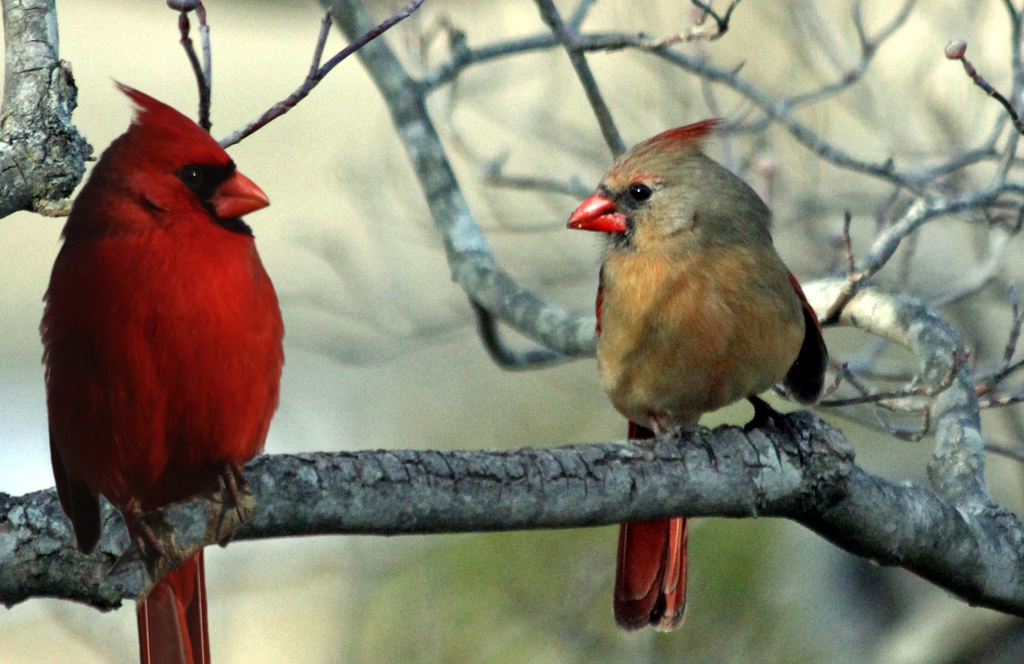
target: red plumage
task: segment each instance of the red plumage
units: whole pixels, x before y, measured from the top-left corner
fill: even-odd
[[[80,549],[91,553],[100,535],[99,496],[103,495],[124,514],[131,530],[133,511],[151,510],[186,498],[211,485],[229,464],[244,464],[262,449],[277,402],[283,355],[283,325],[274,288],[259,259],[251,232],[239,216],[267,205],[266,195],[241,174],[213,138],[185,116],[135,89],[120,87],[139,107],[130,128],[104,152],[74,204],[63,232],[64,243],[53,267],[42,324],[52,463],[61,505],[72,521]],[[139,616],[144,661],[208,661],[201,552],[159,584]],[[172,658],[173,634],[181,634],[184,659]],[[174,598],[177,611],[156,610],[167,597]]]
[[[721,119],[714,118],[667,130],[645,141],[647,146],[680,145],[690,145],[699,146],[705,137],[721,124]]]

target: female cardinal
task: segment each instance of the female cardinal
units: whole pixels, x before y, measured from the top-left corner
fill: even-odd
[[[172,108],[132,88],[118,86],[138,107],[131,127],[105,150],[76,200],[62,234],[64,242],[53,268],[41,328],[44,351],[52,465],[62,509],[71,519],[79,548],[87,554],[96,547],[101,528],[99,495],[103,495],[122,512],[133,538],[140,536],[141,513],[192,496],[261,451],[277,403],[283,359],[283,325],[276,295],[257,253],[250,228],[239,217],[268,205],[266,194],[237,170],[232,160],[209,134]],[[138,610],[141,662],[209,662],[202,551],[161,581]]]
[[[718,122],[710,120],[664,132],[634,147],[615,162],[595,191],[572,214],[568,227],[607,233],[597,300],[598,364],[602,385],[615,407],[630,421],[629,438],[648,438],[679,428],[695,425],[701,415],[748,397],[762,410],[755,395],[781,382],[799,402],[814,402],[822,390],[828,356],[818,321],[796,281],[774,250],[770,233],[771,213],[750,186],[700,152],[702,140]],[[621,524],[614,601],[616,621],[623,628],[638,628],[650,623],[665,631],[679,625],[685,607],[687,523],[685,517]]]

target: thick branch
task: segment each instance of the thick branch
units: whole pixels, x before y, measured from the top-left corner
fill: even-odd
[[[888,339],[910,349],[918,357],[920,373],[926,385],[936,385],[948,379],[952,370],[954,376],[950,386],[936,396],[932,408],[935,424],[936,448],[928,468],[931,481],[938,492],[953,505],[963,509],[980,510],[988,509],[990,502],[984,479],[984,441],[981,433],[978,403],[970,370],[966,364],[955,370],[956,358],[964,353],[958,332],[924,303],[913,297],[870,287],[857,294],[843,309],[839,322]],[[808,283],[804,290],[809,302],[822,314],[841,294],[847,283],[843,278]]]
[[[594,526],[670,515],[789,518],[804,524],[851,552],[912,570],[972,602],[1024,616],[1024,531],[1015,515],[991,505],[976,512],[959,511],[925,488],[905,483],[895,484],[867,473],[853,463],[853,449],[838,431],[808,413],[795,413],[782,418],[781,427],[746,431],[737,428],[699,429],[683,440],[660,440],[642,445],[601,444],[501,452],[450,452],[401,450],[260,457],[245,469],[261,507],[256,518],[238,530],[237,539],[320,534],[419,534]],[[126,530],[115,514],[106,513],[105,532],[96,555],[85,557],[74,551],[70,525],[61,513],[53,490],[13,498],[0,494],[0,600],[9,606],[34,595],[74,599],[107,609],[138,593],[146,579],[135,565],[104,581],[104,575],[127,542]]]
[[[76,105],[77,90],[68,63],[59,60],[56,11],[53,0],[2,0],[5,43],[5,82],[2,106],[0,110],[0,219],[18,210],[49,211],[53,203],[69,196],[84,174],[84,163],[92,149],[71,123],[71,114]]]

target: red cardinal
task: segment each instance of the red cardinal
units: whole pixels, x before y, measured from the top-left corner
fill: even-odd
[[[95,548],[101,531],[99,495],[103,495],[122,512],[133,538],[140,535],[139,515],[193,495],[254,457],[262,448],[277,403],[283,359],[283,325],[274,288],[259,259],[251,230],[239,217],[269,205],[266,195],[237,169],[231,159],[209,134],[171,107],[122,84],[120,88],[138,107],[131,127],[104,152],[76,200],[63,231],[64,244],[54,264],[42,324],[52,465],[62,509],[71,518],[79,548],[87,554]],[[138,612],[141,662],[209,662],[203,559],[201,551],[158,584]]]
[[[750,397],[760,413],[763,404],[753,396],[781,382],[801,403],[815,402],[822,389],[828,357],[818,321],[797,283],[774,250],[770,233],[771,213],[750,186],[700,152],[702,140],[718,122],[711,120],[667,131],[640,144],[619,158],[595,190],[570,217],[569,228],[607,233],[597,301],[598,363],[602,385],[616,409],[630,420],[629,437],[636,440],[695,425],[701,415]],[[614,601],[616,622],[624,628],[637,628],[650,624],[665,631],[679,625],[685,608],[687,523],[685,517],[621,524]]]

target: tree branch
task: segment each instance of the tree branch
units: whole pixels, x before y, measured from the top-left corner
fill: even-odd
[[[5,46],[5,82],[0,118],[0,218],[19,210],[36,210],[50,214],[60,214],[64,206],[54,211],[54,204],[69,196],[84,174],[86,160],[93,150],[71,122],[71,115],[76,105],[77,90],[68,63],[59,60],[56,9],[53,0],[2,0]]]
[[[426,109],[424,91],[408,74],[384,40],[375,40],[362,47],[357,53],[388,105],[397,132],[403,143],[425,195],[433,218],[441,234],[453,280],[460,285],[470,298],[502,321],[551,350],[569,357],[589,356],[595,353],[595,317],[578,316],[543,300],[517,284],[512,277],[499,267],[462,194],[439,137]],[[339,0],[330,4],[335,22],[350,40],[374,26],[372,20],[359,3],[353,0]]]
[[[867,287],[850,300],[838,320],[909,347],[920,359],[920,372],[925,385],[954,379],[934,400],[936,447],[928,472],[934,491],[908,483],[895,484],[856,467],[851,446],[838,431],[806,412],[781,417],[779,427],[745,431],[736,427],[700,428],[681,439],[663,438],[647,444],[620,445],[606,444],[496,452],[380,451],[260,457],[246,468],[260,507],[256,518],[237,531],[238,540],[309,534],[379,534],[441,533],[590,526],[684,514],[689,516],[784,517],[802,523],[845,549],[888,565],[899,565],[926,578],[970,602],[1024,616],[1024,528],[1016,516],[991,502],[983,482],[984,448],[970,367],[953,365],[962,345],[956,331],[918,299]],[[70,598],[108,609],[146,586],[141,567],[129,566],[107,580],[104,575],[128,541],[119,518],[108,511],[98,554],[86,558],[73,550],[73,534],[51,490],[15,498],[0,495],[0,600],[8,605],[39,595]],[[808,283],[804,289],[810,303],[822,312],[842,290],[845,279]],[[168,510],[196,509],[191,502]]]
[[[682,440],[664,439],[641,445],[600,444],[500,452],[398,450],[263,456],[245,468],[260,506],[257,517],[237,531],[237,539],[323,534],[422,534],[594,526],[673,515],[788,518],[803,524],[846,549],[884,564],[903,566],[974,603],[1024,616],[1024,531],[1016,516],[991,504],[977,511],[960,511],[929,490],[908,483],[894,484],[856,467],[851,446],[838,431],[806,412],[784,416],[781,429],[700,428]],[[77,600],[105,609],[134,596],[145,586],[146,578],[137,564],[103,578],[128,539],[121,519],[108,507],[98,553],[87,557],[74,550],[73,533],[52,489],[19,497],[0,495],[0,601],[9,606],[35,595]],[[167,511],[192,508],[189,503]],[[712,458],[703,446],[714,447]]]
[[[612,118],[611,113],[601,93],[583,52],[574,44],[576,35],[571,26],[564,23],[552,0],[535,0],[542,18],[565,49],[589,102],[600,127],[602,134],[615,158],[625,152],[626,148]]]

